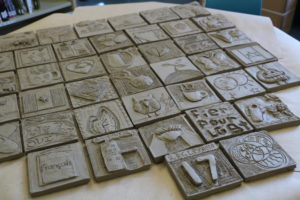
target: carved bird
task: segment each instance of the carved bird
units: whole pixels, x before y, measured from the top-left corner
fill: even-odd
[[[135,111],[139,113],[147,115],[149,117],[151,117],[151,113],[153,113],[157,116],[158,116],[157,112],[161,109],[161,106],[159,101],[155,99],[153,95],[151,94],[150,94],[145,98],[143,99],[138,101],[134,98],[132,98],[134,112]]]

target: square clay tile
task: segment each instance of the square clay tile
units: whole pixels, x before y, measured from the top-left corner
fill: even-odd
[[[149,63],[155,63],[167,60],[174,58],[180,57],[184,56],[184,53],[176,46],[172,40],[167,40],[163,41],[155,42],[152,43],[140,45],[138,47]]]
[[[195,81],[182,83],[178,84],[170,85],[166,87],[171,96],[174,100],[180,110],[184,110],[192,108],[197,107],[203,106],[215,103],[221,102],[221,101],[218,97],[213,91],[207,84],[205,80],[197,80]]]
[[[190,56],[189,57],[190,60],[207,76],[220,73],[225,72],[236,70],[236,69],[241,68],[241,65],[227,55],[226,52],[225,52],[220,49],[216,49],[218,50],[214,50],[201,53]]]
[[[236,71],[228,72],[220,74],[209,76],[206,78],[209,83],[217,92],[222,98],[225,101],[234,101],[240,99],[259,95],[264,93],[267,91],[258,83],[247,73],[243,70],[238,70]]]
[[[173,59],[164,61],[156,63],[150,64],[152,69],[153,69],[165,85],[187,81],[196,79],[201,78],[204,76],[202,72],[198,69],[195,66],[190,60],[185,57],[181,57]]]
[[[122,31],[117,31],[119,32],[116,32],[104,34],[99,35],[89,38],[91,42],[95,48],[98,54],[99,53],[100,54],[106,52],[114,50],[131,46],[133,46],[133,44],[126,34]]]
[[[106,19],[100,19],[98,20],[87,20],[79,22],[75,24],[74,25],[75,29],[78,34],[80,38],[93,36],[96,35],[113,32],[113,30],[109,24],[108,23]]]
[[[143,144],[136,130],[127,130],[119,132],[112,133],[105,136],[98,137],[86,141],[86,144],[89,156],[96,181],[102,181],[115,178],[126,175],[149,169],[151,164],[151,161]]]
[[[197,24],[206,32],[216,31],[235,27],[235,25],[227,19],[226,18],[225,16],[220,14],[215,14],[217,15],[209,15],[211,16],[193,18],[193,19],[195,22]]]
[[[0,96],[8,94],[10,94],[18,92],[19,89],[15,73],[13,72],[3,72],[5,73],[0,73]]]
[[[136,44],[140,44],[158,41],[161,40],[169,39],[168,35],[157,25],[155,24],[151,25],[149,25],[135,28],[127,29],[126,30],[127,33],[130,37],[135,43]]]
[[[0,97],[0,123],[1,123],[18,119],[20,118],[18,103],[16,94],[13,94],[11,95]]]
[[[135,13],[131,14],[122,15],[114,17],[108,18],[109,23],[113,26],[114,29],[118,31],[119,30],[123,30],[125,29],[137,27],[147,25],[147,23],[139,14]]]
[[[54,44],[53,47],[57,56],[59,61],[63,61],[72,59],[82,57],[90,56],[96,54],[96,53],[92,46],[88,40],[89,39],[77,39],[79,40],[74,40],[60,43]]]
[[[65,80],[68,81],[80,80],[81,79],[90,78],[96,76],[101,76],[106,74],[106,72],[103,65],[100,60],[101,59],[97,56],[90,56],[92,57],[87,57],[61,62],[59,64],[63,74]]]
[[[70,97],[73,108],[75,108],[87,105],[96,103],[110,100],[118,98],[118,96],[113,86],[110,81],[109,77],[105,76],[101,77],[100,77],[89,79],[85,79],[85,80],[68,83],[66,85],[67,90]]]
[[[129,115],[134,125],[139,125],[147,123],[151,121],[158,120],[170,116],[177,114],[180,112],[177,107],[175,103],[169,95],[165,89],[165,88],[161,87],[132,95],[128,96],[122,97],[122,100]]]
[[[175,20],[180,19],[179,16],[174,13],[170,8],[165,7],[163,8],[154,9],[150,10],[146,10],[139,13],[151,24],[162,22]]]
[[[268,91],[276,91],[282,89],[288,88],[293,86],[300,85],[300,77],[293,73],[283,66],[278,62],[270,62],[272,63],[268,63],[254,66],[246,68],[245,70],[249,73],[250,73],[252,77],[254,77],[256,81],[257,81]]]
[[[23,32],[19,33],[11,34],[0,36],[0,52],[3,52],[15,50],[26,48],[34,47],[39,45],[39,43],[35,33],[32,31],[28,31],[30,32]]]
[[[19,78],[21,90],[25,90],[54,84],[63,82],[64,81],[57,63],[52,63],[48,64],[45,64],[27,68],[18,69],[17,72]]]
[[[79,129],[84,140],[89,138],[114,132],[130,128],[134,127],[133,126],[122,104],[119,100],[116,100],[103,103],[92,105],[85,107],[74,110]]]
[[[170,9],[176,13],[179,16],[183,19],[188,18],[196,17],[201,16],[205,16],[210,15],[210,12],[202,6],[198,3],[200,2],[193,1],[193,2],[186,4],[170,7]]]
[[[149,125],[139,128],[139,131],[145,144],[149,150],[155,162],[160,162],[164,160],[164,156],[168,154],[180,151],[204,144],[203,140],[201,138],[198,133],[194,130],[187,120],[184,115],[180,115],[175,117],[153,123]]]
[[[47,45],[43,46],[40,46],[28,49],[24,49],[15,51],[15,56],[17,67],[17,68],[26,67],[37,65],[45,64],[53,62],[56,62],[56,58],[52,48],[51,45]]]
[[[0,72],[11,71],[11,70],[15,70],[15,63],[14,59],[13,52],[3,52],[5,53],[0,53]]]
[[[104,65],[109,73],[113,73],[113,72],[125,70],[130,68],[133,67],[145,65],[147,64],[146,62],[136,47],[129,47],[131,48],[122,49],[115,51],[110,52],[103,54],[100,55],[101,60],[103,61]]]
[[[146,66],[140,66],[134,67],[124,70],[113,73],[110,76],[120,96],[125,96],[130,95],[148,90],[159,87],[163,86],[162,85],[158,78],[148,65],[144,65]]]
[[[53,28],[40,29],[36,31],[37,35],[38,38],[41,45],[46,44],[50,44],[68,41],[77,39],[77,37],[75,32],[72,26],[68,25],[67,26],[51,27]]]
[[[258,96],[241,100],[235,102],[235,104],[238,109],[249,122],[254,126],[256,130],[276,130],[282,128],[286,128],[290,126],[295,126],[300,124],[300,118],[291,112],[287,105],[282,102],[278,97],[273,94],[266,94],[262,96]]]
[[[174,39],[176,44],[188,55],[198,53],[215,49],[218,49],[218,47],[212,39],[207,36],[208,35],[204,33],[201,33],[197,34],[179,37]]]
[[[182,20],[173,21],[169,22],[161,23],[160,26],[167,32],[169,36],[173,37],[177,37],[187,35],[193,34],[197,33],[202,32],[191,20],[187,19],[184,19]]]

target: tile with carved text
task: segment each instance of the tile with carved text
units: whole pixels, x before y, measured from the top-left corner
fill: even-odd
[[[77,128],[76,128],[73,117],[71,112],[61,112],[59,113],[54,113],[38,116],[27,118],[22,120],[22,124],[24,148],[26,152],[43,149],[51,147],[78,140]]]
[[[26,91],[19,93],[21,114],[23,118],[28,117],[39,115],[43,114],[56,112],[69,109],[70,107],[65,88],[63,84],[58,84],[60,85],[51,86],[43,88]]]
[[[197,81],[188,82],[177,84],[167,86],[166,88],[177,105],[180,110],[184,110],[196,107],[203,106],[215,103],[221,102],[221,101],[218,97],[213,91],[207,84],[205,80],[195,80]]]
[[[254,65],[261,64],[277,60],[277,58],[257,43],[251,43],[253,44],[249,44],[238,46],[226,48],[226,50],[230,56],[234,58],[244,66],[246,67]]]
[[[175,153],[170,154],[165,157],[166,163],[170,172],[175,180],[185,199],[189,200],[202,198],[216,193],[234,188],[240,186],[243,180],[238,173],[215,143],[212,143],[198,147],[195,147],[190,149]]]
[[[253,127],[245,120],[233,106],[233,105],[227,102],[223,102],[221,103],[213,104],[193,109],[186,111],[187,116],[189,117],[191,121],[200,133],[207,143],[211,142],[215,142],[219,140],[235,136],[253,131]]]
[[[193,1],[193,2],[181,5],[170,7],[170,9],[176,13],[179,16],[184,19],[187,18],[197,17],[210,15],[210,12],[202,6],[198,3],[200,2]]]
[[[256,132],[220,141],[221,148],[224,149],[225,153],[231,160],[240,172],[243,177],[246,181],[250,181],[271,176],[277,173],[292,170],[296,167],[296,163],[274,139],[265,131],[259,131],[261,132]]]
[[[243,70],[238,70],[236,71],[235,71],[219,74],[206,77],[206,78],[209,83],[217,92],[222,98],[225,101],[233,101],[244,98],[249,97],[250,97],[262,94],[266,92],[266,90],[259,84],[247,73]]]
[[[83,150],[83,146],[79,143],[73,143],[75,144],[70,144],[52,148],[36,152],[29,153],[27,157],[27,165],[28,175],[29,191],[31,196],[38,196],[57,191],[84,184],[89,183],[90,177]]]
[[[105,69],[98,56],[90,56],[92,57],[88,57],[71,60],[62,62],[59,63],[61,69],[64,77],[66,81],[71,81],[83,79],[88,78],[95,76],[99,76],[107,74],[106,73]]]
[[[96,54],[96,53],[92,46],[88,40],[89,39],[80,39],[78,40],[74,40],[60,43],[54,44],[53,43],[53,47],[57,56],[59,60],[59,61],[63,61],[81,57],[90,56]]]
[[[103,135],[109,133],[114,132],[133,127],[133,126],[124,108],[119,100],[111,101],[81,108],[75,110],[75,114],[76,118],[82,137],[86,139],[96,136]]]
[[[224,29],[231,28],[235,27],[235,25],[227,19],[226,18],[225,16],[220,14],[215,14],[217,15],[209,15],[211,16],[193,18],[194,22],[197,24],[206,32],[216,31]]]
[[[41,45],[46,44],[50,44],[68,41],[77,39],[77,37],[75,32],[72,26],[68,25],[67,26],[51,27],[53,28],[40,29],[36,31],[37,35],[38,38]]]
[[[22,156],[23,154],[21,138],[20,131],[20,127],[19,122],[9,122],[11,123],[0,124],[0,162],[14,159]]]
[[[18,69],[17,72],[19,78],[21,90],[25,90],[34,88],[39,87],[56,84],[56,83],[60,83],[64,81],[57,63],[51,63],[49,64],[45,64],[27,68]]]
[[[242,66],[228,56],[225,52],[220,49],[216,49],[218,50],[214,50],[201,53],[190,56],[189,57],[189,58],[206,76],[224,72],[236,70]]]
[[[130,95],[148,90],[159,87],[163,86],[162,85],[158,78],[150,68],[150,67],[146,65],[144,66],[140,66],[134,67],[124,70],[113,73],[110,76],[120,96],[125,96]]]
[[[168,22],[162,23],[159,25],[172,37],[176,37],[193,34],[197,33],[202,32],[193,22],[188,19],[183,19],[185,20],[180,20]]]
[[[118,96],[111,82],[110,81],[109,77],[105,76],[101,77],[99,77],[90,79],[86,79],[81,81],[74,82],[66,84],[66,87],[68,91],[68,93],[70,97],[73,108],[81,107],[82,106],[96,103],[110,100],[118,98]]]
[[[204,33],[201,33],[197,34],[179,37],[174,39],[175,42],[186,54],[191,55],[189,54],[200,53],[206,51],[212,50],[214,49],[218,49],[218,46],[214,43],[212,39],[211,39]]]
[[[0,97],[0,123],[4,123],[3,122],[15,120],[20,118],[19,109],[18,105],[17,96],[14,94],[11,95]]]
[[[152,43],[140,45],[138,47],[149,63],[155,63],[167,60],[178,57],[180,57],[184,56],[184,53],[176,46],[172,40],[167,40],[163,41],[155,42]]]
[[[194,146],[198,146],[204,144],[203,141],[199,135],[192,127],[188,122],[184,115],[180,115],[175,117],[153,123],[149,125],[139,128],[139,131],[145,144],[149,150],[155,162],[159,162],[163,161],[165,155],[176,152],[184,150],[190,148]]]
[[[79,37],[83,38],[84,37],[88,37],[101,34],[113,32],[113,30],[109,24],[108,23],[106,19],[100,19],[98,20],[87,20],[79,22],[75,24],[74,23],[74,27],[79,36]]]
[[[111,52],[110,52],[100,55],[101,60],[103,61],[104,65],[109,73],[113,73],[114,72],[128,69],[133,67],[145,65],[147,64],[146,62],[136,47],[131,47],[129,48],[123,49]]]
[[[248,73],[250,73],[253,78],[265,87],[267,91],[275,91],[291,87],[298,85],[300,85],[300,77],[293,73],[283,66],[278,62],[270,62],[272,63],[268,63],[255,66],[249,67],[245,69]]]
[[[19,33],[11,34],[0,36],[0,52],[10,51],[15,50],[26,48],[34,47],[39,45],[38,39],[33,31],[29,31],[27,32],[23,32]]]
[[[0,96],[8,94],[16,93],[18,90],[18,85],[15,74],[14,72],[3,72],[5,73],[0,73]]]
[[[175,20],[180,19],[178,15],[175,14],[170,8],[164,7],[165,8],[161,8],[149,10],[141,11],[140,14],[151,24],[162,22]]]
[[[143,144],[136,130],[126,130],[120,132],[112,133],[105,136],[97,137],[93,139],[86,140],[86,145],[96,181],[102,181],[130,174],[149,169],[151,164],[151,161]]]
[[[131,28],[147,25],[147,23],[139,14],[135,13],[131,14],[121,15],[114,17],[108,18],[108,20],[109,22],[116,31]]]
[[[126,29],[126,32],[135,43],[136,44],[140,44],[152,42],[162,40],[169,39],[168,35],[157,25],[155,24],[151,25],[143,26],[140,27],[128,29]]]
[[[104,34],[99,35],[89,38],[91,42],[95,48],[98,54],[99,53],[100,54],[106,52],[114,50],[131,46],[133,46],[133,44],[126,34],[122,31],[117,31],[119,32],[116,32]]]
[[[177,107],[175,103],[169,95],[165,88],[162,87],[158,88],[139,93],[133,95],[122,97],[122,100],[129,115],[134,125],[140,125],[152,121],[160,119],[177,114],[180,112]]]
[[[300,125],[300,118],[291,112],[287,105],[282,102],[278,97],[273,94],[264,94],[266,95],[249,98],[242,100],[236,101],[235,104],[236,106],[246,119],[258,130],[276,130],[282,128],[286,128],[290,126]]]
[[[15,51],[15,56],[17,68],[26,67],[37,65],[45,64],[53,62],[56,62],[56,58],[52,48],[50,45],[44,45],[46,46],[41,46],[28,49],[24,49]]]
[[[5,53],[0,53],[0,72],[11,71],[11,70],[15,70],[15,63],[14,59],[13,52],[3,52]]]
[[[165,85],[187,81],[195,79],[201,78],[204,76],[202,72],[196,67],[185,57],[180,57],[174,59],[168,60],[161,62],[150,64],[151,67],[156,73],[160,78]]]
[[[213,32],[208,33],[208,36],[212,39],[222,48],[223,48],[240,45],[250,43],[252,42],[252,40],[248,38],[246,34],[239,30],[235,28],[233,29],[229,29]]]

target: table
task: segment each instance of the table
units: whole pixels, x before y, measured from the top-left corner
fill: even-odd
[[[92,180],[88,184],[43,196],[33,199],[40,200],[60,199],[67,200],[92,200],[96,199],[107,200],[121,199],[140,200],[156,199],[173,200],[183,199],[166,167],[163,163],[158,165],[152,165],[151,169],[146,171],[115,179],[99,183]],[[265,179],[248,183],[243,183],[241,187],[229,191],[216,194],[207,198],[208,199],[228,200],[237,199],[250,200],[254,199],[273,200],[281,199],[290,200],[300,199],[300,193],[299,189],[300,183],[300,126],[269,132],[275,139],[294,159],[298,165],[294,172],[290,172],[281,174]],[[300,42],[294,39],[278,29],[274,28],[269,18],[230,12],[209,9],[213,14],[218,13],[224,14],[228,19],[232,21],[253,40],[258,42],[264,47],[278,57],[281,63],[293,72],[300,76]],[[175,4],[168,4],[152,2],[144,3],[109,5],[102,7],[96,6],[76,8],[73,14],[53,14],[15,32],[20,32],[76,23],[83,20],[103,18],[114,16],[167,6],[171,6]],[[17,160],[5,162],[0,164],[0,200],[10,200],[31,199],[28,191],[26,158],[25,156]],[[300,116],[300,86],[276,92],[276,93],[288,106],[296,115]]]

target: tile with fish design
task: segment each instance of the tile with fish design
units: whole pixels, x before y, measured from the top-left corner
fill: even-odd
[[[121,49],[116,51],[110,52],[103,54],[100,55],[101,60],[103,61],[104,65],[109,73],[112,73],[118,71],[125,70],[132,67],[145,65],[147,64],[146,62],[136,47],[129,47],[131,48]]]
[[[171,7],[170,9],[176,13],[179,16],[183,19],[188,18],[204,16],[210,15],[210,12],[202,6],[197,1],[193,1],[193,2],[181,5]]]
[[[184,110],[196,107],[203,106],[215,103],[222,102],[219,98],[214,92],[207,84],[205,80],[195,80],[197,81],[188,82],[177,84],[166,86],[166,88],[177,105],[180,110]]]
[[[0,52],[3,52],[15,50],[27,48],[38,46],[39,44],[38,40],[34,32],[32,31],[28,31],[26,32],[17,33],[13,34],[9,34],[1,36],[0,37]]]
[[[24,146],[26,152],[43,149],[71,142],[78,140],[77,128],[76,128],[73,116],[71,112],[60,112],[58,113],[52,113],[44,115],[27,118],[22,120],[22,131]]]
[[[252,75],[253,78],[261,84],[268,91],[275,91],[279,90],[284,89],[298,85],[300,85],[300,77],[290,71],[283,66],[278,62],[270,62],[272,63],[268,63],[250,67],[246,68],[245,70]]]
[[[0,53],[0,72],[11,71],[11,70],[15,70],[15,64],[13,52],[3,52],[5,53]]]
[[[61,62],[59,64],[63,74],[64,78],[67,82],[72,81],[88,78],[90,78],[96,76],[101,76],[106,74],[106,72],[103,65],[98,56],[90,56],[92,57],[87,57]]]
[[[192,127],[189,123],[184,115],[180,115],[175,117],[156,122],[146,126],[139,128],[139,131],[145,144],[149,150],[155,162],[161,162],[164,160],[164,156],[168,154],[184,150],[190,148],[194,146],[198,146],[204,144],[203,141],[199,135]]]
[[[11,94],[13,95],[9,95],[0,97],[0,123],[1,123],[18,119],[20,118],[18,103],[16,94]]]
[[[147,23],[139,14],[135,13],[131,14],[121,15],[114,17],[108,18],[108,20],[109,22],[116,31],[131,28],[147,25]]]
[[[21,90],[25,90],[44,86],[51,85],[63,82],[64,81],[57,63],[51,63],[49,64],[45,64],[32,67],[18,69],[17,72],[19,78]]]
[[[198,69],[193,64],[190,60],[185,57],[181,57],[173,59],[172,59],[161,62],[150,64],[151,67],[156,73],[165,85],[167,85],[182,82],[200,78],[201,78],[205,75]]]
[[[9,94],[15,93],[17,92],[19,87],[18,84],[15,73],[13,72],[3,72],[5,73],[0,73],[0,96],[6,95]]]
[[[126,34],[122,31],[117,31],[119,32],[116,32],[104,34],[93,36],[89,38],[91,42],[95,48],[98,54],[102,54],[102,53],[106,52],[123,48],[131,46],[133,46],[133,44]]]
[[[122,100],[129,115],[134,125],[138,126],[156,120],[160,119],[180,113],[180,111],[177,107],[175,103],[169,95],[165,88],[162,87],[154,89],[128,96],[122,97]]]
[[[97,103],[119,98],[111,82],[110,81],[109,77],[105,76],[102,77],[100,77],[89,79],[85,79],[85,80],[68,83],[66,85],[67,90],[70,97],[73,108],[75,108],[91,104]]]
[[[130,95],[148,90],[159,87],[163,86],[162,85],[158,78],[150,68],[150,67],[146,65],[144,66],[139,66],[116,72],[111,74],[110,77],[117,90],[120,95],[121,96],[125,96]]]
[[[176,46],[172,40],[167,40],[163,41],[155,42],[152,43],[140,45],[138,47],[139,49],[148,61],[150,63],[155,63],[167,60],[178,57],[180,57],[184,56],[184,53]]]
[[[231,28],[235,27],[235,25],[227,19],[226,18],[224,15],[218,14],[214,14],[216,15],[211,15],[204,17],[199,17],[193,18],[194,22],[197,24],[206,32],[216,31],[224,29]]]
[[[72,187],[88,183],[90,179],[90,177],[87,164],[83,150],[83,147],[81,143],[77,142],[78,143],[69,144],[40,151],[28,153],[27,158],[27,170],[28,178],[29,192],[32,197],[38,196],[50,193]]]
[[[136,130],[132,129],[131,130],[127,130],[109,134],[107,135],[98,137],[85,141],[86,143],[88,153],[91,163],[94,175],[96,181],[102,181],[115,178],[126,175],[146,170],[150,168],[151,161],[143,144]]]
[[[126,129],[133,127],[133,126],[120,100],[115,100],[102,103],[88,106],[83,108],[75,109],[75,114],[78,125],[83,139],[87,139],[93,137],[110,133]]]
[[[20,126],[18,121],[14,122],[13,122],[2,124],[0,124],[0,162],[9,160],[17,158],[22,156],[23,154],[21,138],[20,131]]]
[[[113,32],[113,30],[109,24],[108,23],[106,19],[101,19],[97,20],[87,20],[79,22],[73,25],[80,38],[93,36],[96,35]]]
[[[296,167],[296,163],[278,143],[265,131],[259,131],[261,132],[256,132],[220,141],[220,147],[224,150],[226,155],[230,158],[232,162],[240,172],[243,177],[245,181],[252,181],[258,179],[263,178],[274,175],[278,173],[287,171],[292,170]]]
[[[264,95],[245,99],[237,101],[234,103],[238,109],[247,120],[254,126],[256,130],[276,130],[282,128],[286,128],[290,126],[295,126],[300,124],[300,118],[294,114],[292,112],[287,105],[282,102],[279,97],[273,94],[269,93]]]
[[[67,26],[51,27],[53,28],[40,29],[36,31],[37,36],[39,41],[41,45],[46,44],[50,44],[68,41],[77,39],[76,33],[75,32],[72,26],[68,25]]]
[[[183,19],[183,20],[172,21],[170,22],[160,23],[160,25],[168,35],[172,37],[176,37],[193,34],[198,33],[203,31],[197,27],[191,20],[187,19]]]
[[[174,13],[170,8],[164,7],[165,8],[160,8],[149,10],[141,11],[140,14],[151,24],[158,23],[162,22],[175,20],[180,19],[179,16]]]
[[[40,46],[28,49],[24,49],[15,51],[15,56],[17,67],[17,68],[26,67],[37,65],[45,64],[49,63],[56,62],[56,58],[52,48],[50,45],[46,45],[44,46]]]
[[[242,66],[228,56],[225,52],[220,49],[216,49],[218,50],[214,50],[201,53],[190,56],[189,57],[190,60],[207,76],[219,73],[236,70],[237,69],[241,67]]]

